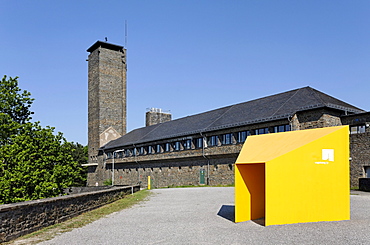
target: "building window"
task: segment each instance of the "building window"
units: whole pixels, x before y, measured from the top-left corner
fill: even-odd
[[[170,143],[166,143],[165,146],[165,152],[170,152],[171,151],[171,147]]]
[[[290,125],[281,125],[279,126],[275,126],[274,129],[274,133],[282,132],[291,131]]]
[[[148,154],[153,154],[153,151],[152,146],[148,146],[147,151]]]
[[[107,152],[107,159],[111,159],[113,155],[112,152]]]
[[[232,144],[232,135],[233,134],[230,133],[222,135],[222,143],[223,145],[227,145]]]
[[[159,144],[157,145],[156,146],[156,153],[161,153],[162,152],[162,148],[160,144]]]
[[[137,148],[134,148],[133,151],[133,156],[137,156],[138,155],[138,151]]]
[[[203,148],[203,138],[197,138],[194,140],[195,148],[200,149],[198,148]]]
[[[126,157],[130,157],[132,153],[132,150],[130,149],[128,149],[125,151],[126,155],[125,153]]]
[[[184,141],[184,149],[191,149],[191,139],[188,139]]]
[[[238,132],[237,138],[237,142],[240,143],[241,143],[245,142],[246,138],[250,135],[251,135],[250,131],[249,130],[247,131]]]
[[[120,152],[116,152],[116,156],[114,157],[119,158],[123,158],[124,156],[124,152],[122,151],[118,151]]]
[[[267,127],[265,128],[256,129],[255,131],[255,135],[268,134],[269,132],[268,128]]]
[[[218,144],[218,136],[210,136],[208,140],[208,146],[217,146]]]
[[[370,166],[364,166],[365,178],[370,178]]]
[[[140,147],[139,149],[139,153],[140,155],[144,155],[145,153],[144,147]]]
[[[351,126],[350,129],[350,133],[352,134],[365,133],[366,131],[366,126],[364,125],[360,125],[362,126]]]
[[[176,141],[178,142],[175,142],[173,147],[175,151],[179,151],[181,149],[181,145],[180,142]]]

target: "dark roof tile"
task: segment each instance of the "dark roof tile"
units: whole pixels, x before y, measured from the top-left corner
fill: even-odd
[[[362,113],[364,111],[347,103],[332,97],[310,87],[305,87],[274,95],[246,102],[225,107],[210,111],[147,127],[136,129],[117,139],[108,143],[102,148],[109,149],[164,139],[185,136],[192,134],[209,131],[241,125],[246,125],[259,122],[279,119],[288,117],[299,111],[315,108],[330,107],[354,113]]]

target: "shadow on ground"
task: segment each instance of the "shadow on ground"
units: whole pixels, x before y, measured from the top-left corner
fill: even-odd
[[[235,206],[233,205],[222,205],[222,206],[218,212],[217,215],[230,221],[235,223]],[[251,221],[261,226],[265,226],[265,218],[262,218],[253,220]]]
[[[222,217],[232,222],[235,222],[235,206],[233,205],[222,205],[222,206],[218,212],[217,215]]]

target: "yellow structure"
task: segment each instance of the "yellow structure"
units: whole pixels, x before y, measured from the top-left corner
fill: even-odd
[[[308,222],[350,220],[349,173],[349,130],[348,126],[335,127],[304,130],[253,136],[248,137],[236,161],[235,176],[235,222],[240,222],[262,218],[265,218],[265,226],[272,225]]]

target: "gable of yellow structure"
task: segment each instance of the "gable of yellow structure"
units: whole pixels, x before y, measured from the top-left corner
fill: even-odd
[[[236,164],[246,164],[266,162],[271,160],[277,157],[292,151],[304,145],[317,139],[333,132],[341,128],[346,128],[346,126],[340,126],[336,127],[332,127],[287,132],[270,134],[251,136],[249,136],[244,144],[240,153],[236,161]]]

